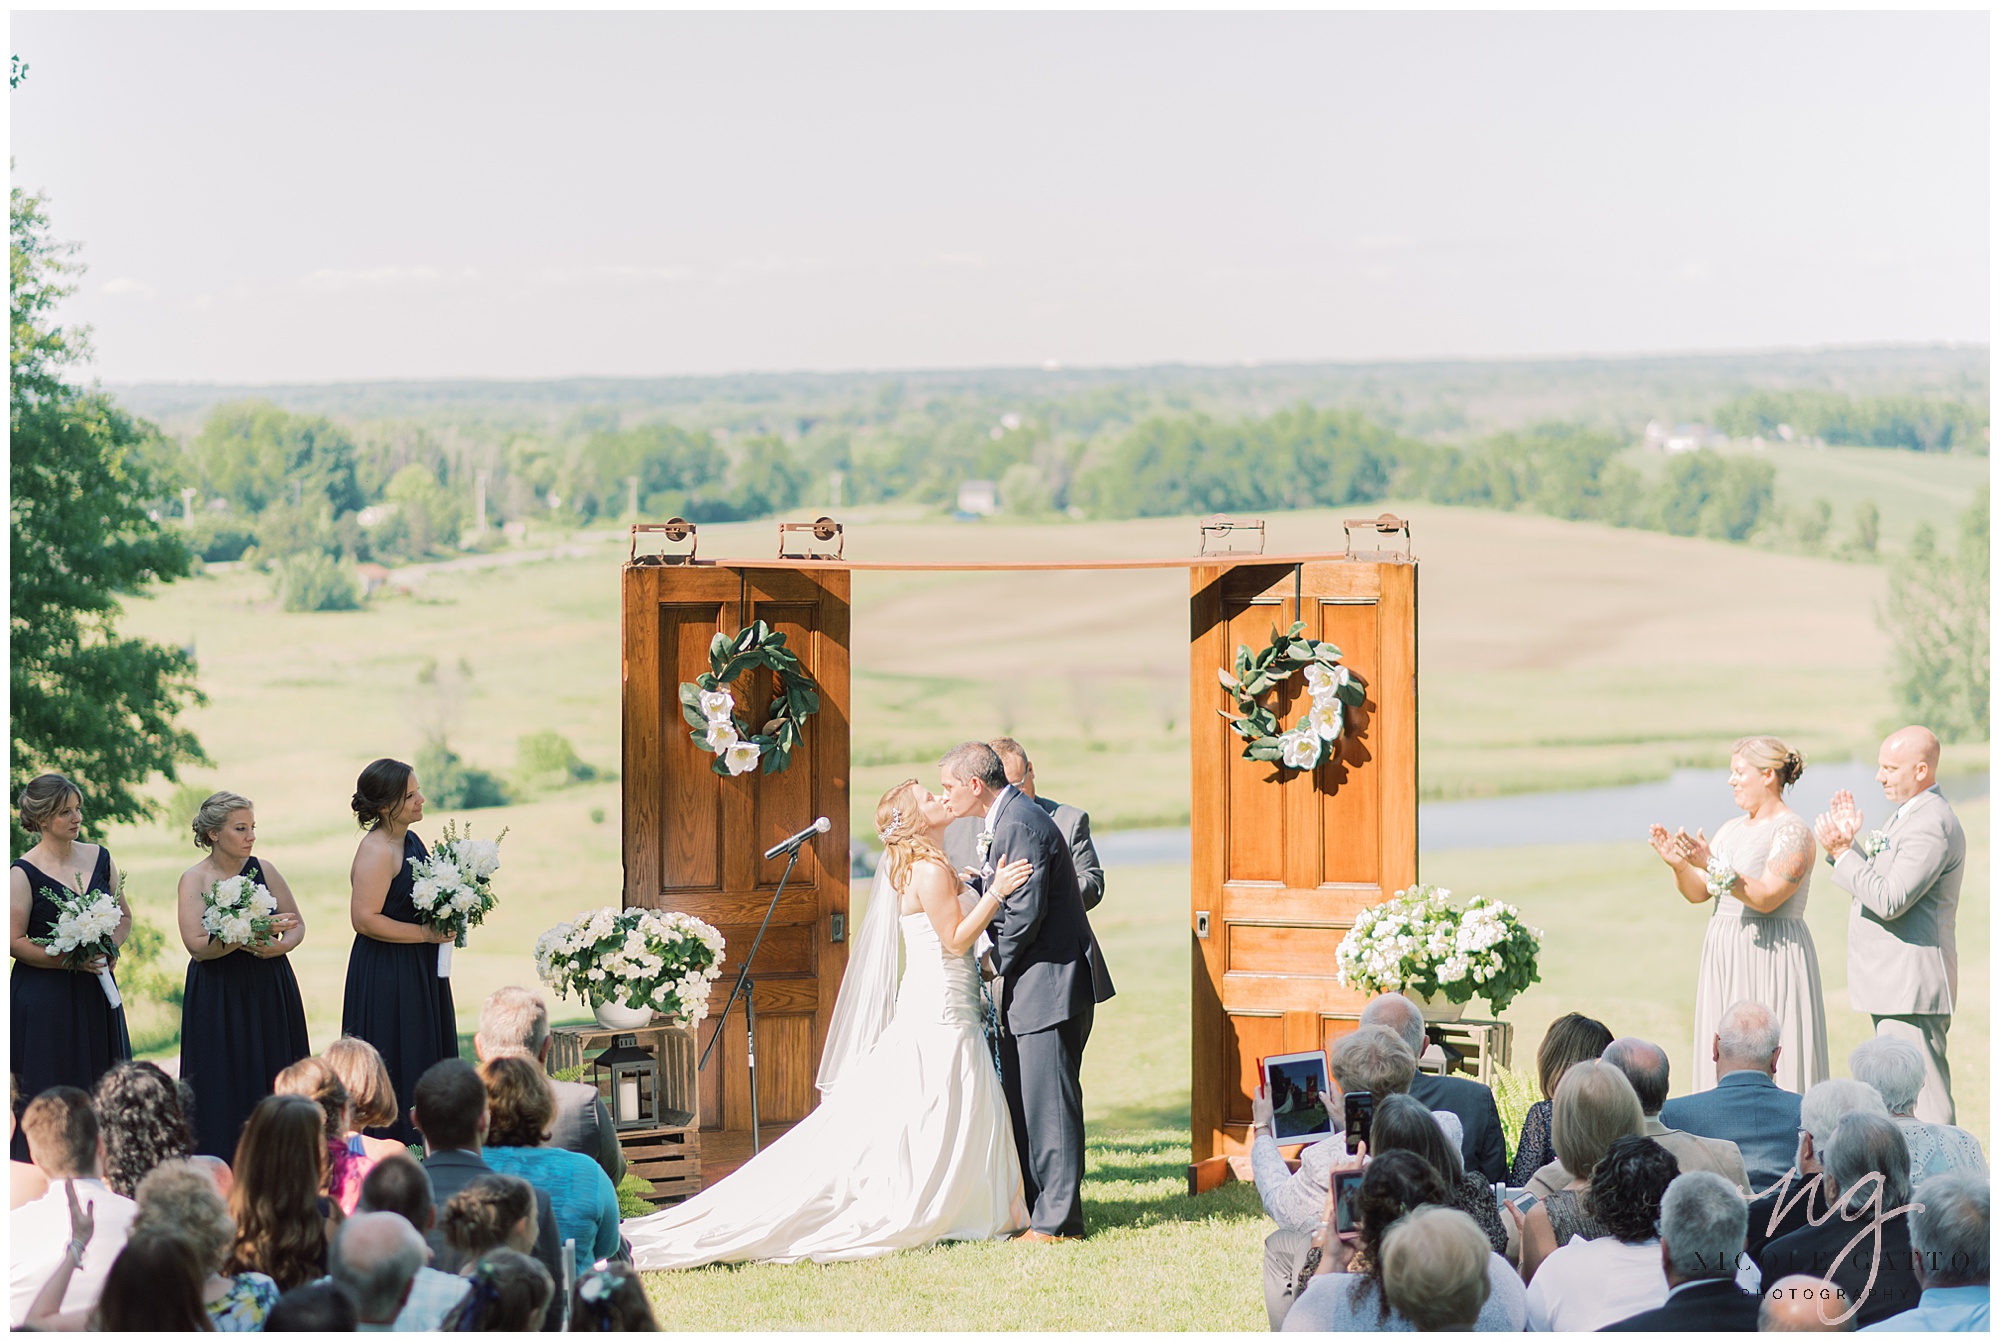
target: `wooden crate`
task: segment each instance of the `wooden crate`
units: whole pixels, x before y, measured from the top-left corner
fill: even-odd
[[[659,1066],[659,1101],[664,1111],[686,1115],[685,1122],[694,1123],[698,1114],[697,1077],[698,1054],[692,1029],[656,1024],[631,1030],[610,1030],[593,1024],[586,1026],[562,1026],[551,1029],[548,1070],[552,1073],[584,1065],[580,1080],[590,1081],[589,1060],[614,1044],[619,1036],[633,1036],[639,1046],[651,1052]],[[600,1085],[600,1093],[615,1115],[615,1100]],[[658,1130],[668,1130],[676,1125],[662,1124]]]
[[[1464,1074],[1490,1087],[1495,1083],[1495,1068],[1511,1066],[1514,1027],[1508,1022],[1461,1020],[1454,1022],[1426,1022],[1427,1033],[1432,1043],[1461,1056],[1455,1062],[1449,1058],[1433,1059],[1420,1065],[1429,1072],[1445,1071]]]
[[[697,1127],[689,1126],[619,1133],[619,1142],[626,1159],[628,1172],[650,1182],[654,1190],[645,1197],[656,1206],[668,1205],[698,1193],[702,1187],[700,1160],[700,1134]]]

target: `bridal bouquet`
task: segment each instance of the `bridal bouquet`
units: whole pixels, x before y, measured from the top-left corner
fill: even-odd
[[[724,957],[724,940],[714,926],[685,914],[641,908],[600,908],[545,931],[537,941],[534,954],[539,977],[562,995],[574,994],[595,1007],[613,1003],[635,1009],[650,1008],[676,1025],[696,1025],[707,1016],[709,985],[719,974]]]
[[[202,894],[201,925],[215,939],[234,946],[260,945],[271,939],[273,918],[277,907],[275,898],[266,886],[242,875],[217,880]]]
[[[410,859],[414,879],[411,897],[424,927],[452,933],[452,940],[438,946],[438,977],[449,977],[452,947],[463,947],[468,928],[479,925],[497,902],[489,880],[499,866],[498,847],[507,830],[492,840],[473,840],[468,830],[462,837],[450,821],[427,859]]]
[[[1539,981],[1537,964],[1541,932],[1527,925],[1513,906],[1474,895],[1463,910],[1452,906],[1450,890],[1420,884],[1399,892],[1384,904],[1362,911],[1335,953],[1340,983],[1374,993],[1401,991],[1462,1003],[1483,996],[1498,1015],[1529,985]]]
[[[82,878],[60,896],[48,895],[59,912],[50,936],[29,939],[57,953],[67,963],[77,963],[101,956],[110,959],[116,956],[115,931],[125,912],[122,901],[125,879],[123,871],[119,875],[118,895],[90,890]],[[95,973],[110,1006],[115,1010],[122,1005],[122,998],[108,967]]]

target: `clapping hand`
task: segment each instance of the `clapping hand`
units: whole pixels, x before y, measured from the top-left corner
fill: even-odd
[[[1691,838],[1682,830],[1677,833],[1677,841],[1685,861],[1697,869],[1706,870],[1712,855],[1703,829],[1698,828],[1696,834]]]
[[[1664,862],[1674,868],[1684,865],[1686,860],[1680,843],[1686,838],[1684,831],[1672,835],[1662,825],[1654,824],[1649,828],[1649,842]]]

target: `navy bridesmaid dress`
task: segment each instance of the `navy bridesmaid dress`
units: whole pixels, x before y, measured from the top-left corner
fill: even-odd
[[[213,960],[190,960],[184,990],[182,1034],[181,1076],[195,1091],[194,1127],[197,1152],[232,1162],[242,1127],[255,1104],[272,1093],[277,1074],[311,1052],[301,995],[288,956],[262,958],[241,947]],[[256,857],[250,857],[240,873],[258,884],[265,881]]]
[[[96,976],[58,967],[42,968],[17,959],[13,965],[10,984],[11,1028],[11,1065],[24,1104],[52,1086],[67,1085],[91,1092],[98,1079],[116,1063],[131,1058],[130,1044],[123,1009],[111,1007]],[[32,898],[27,934],[30,938],[51,936],[60,911],[50,894],[67,894],[69,888],[23,859],[14,862],[28,877]],[[111,859],[102,845],[88,888],[110,894]],[[25,1136],[17,1129],[12,1140],[12,1159],[28,1161]]]
[[[344,994],[342,1033],[365,1039],[380,1052],[395,1091],[399,1115],[394,1125],[369,1131],[375,1135],[411,1143],[421,1140],[407,1118],[418,1078],[435,1062],[459,1056],[455,1015],[450,980],[437,975],[438,946],[428,943],[388,943],[357,932],[350,954]],[[429,856],[415,832],[405,833],[403,864],[391,883],[382,910],[384,917],[415,925],[421,923],[410,895],[414,881],[410,863]]]

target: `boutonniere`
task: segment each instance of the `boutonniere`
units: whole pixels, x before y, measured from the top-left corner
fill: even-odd
[[[994,837],[992,831],[986,830],[980,833],[977,842],[977,849],[978,855],[983,862],[988,856],[992,846]]]
[[[1888,848],[1888,839],[1881,830],[1874,830],[1854,840],[1853,849],[1865,860],[1871,860]]]

